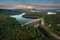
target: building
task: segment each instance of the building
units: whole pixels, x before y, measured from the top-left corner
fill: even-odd
[[[48,12],[47,15],[56,14],[55,12]]]

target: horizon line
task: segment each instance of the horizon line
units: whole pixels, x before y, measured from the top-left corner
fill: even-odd
[[[8,8],[13,9],[22,8],[26,8],[30,9],[35,8],[60,8],[60,6],[51,6],[39,5],[0,5],[0,9],[5,9],[3,8],[10,9]]]

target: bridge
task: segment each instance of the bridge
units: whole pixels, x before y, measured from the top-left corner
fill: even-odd
[[[41,27],[45,30],[46,30],[46,31],[48,35],[49,36],[55,40],[60,40],[60,36],[58,36],[52,32],[50,30],[48,27],[49,26],[45,24],[44,18],[38,18],[40,19],[35,19],[24,24],[27,25],[32,25],[36,28]],[[41,21],[41,24],[39,24],[39,21]],[[40,27],[40,25],[41,25],[41,26]]]
[[[45,25],[44,18],[38,18],[40,19],[35,19],[28,22],[23,25],[36,25],[40,23],[38,22],[41,21],[41,25]],[[38,25],[38,26],[39,26],[40,25]]]

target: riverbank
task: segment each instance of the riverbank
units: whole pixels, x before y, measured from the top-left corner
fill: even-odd
[[[19,15],[10,15],[10,17],[16,18],[16,20],[20,22],[22,25],[31,20],[34,20],[30,18],[27,18],[21,17],[27,13],[23,13]]]

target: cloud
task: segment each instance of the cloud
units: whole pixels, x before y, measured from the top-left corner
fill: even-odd
[[[22,8],[22,9],[26,8],[27,9],[38,8],[60,8],[60,6],[48,6],[36,5],[0,5],[0,9],[17,9]]]

